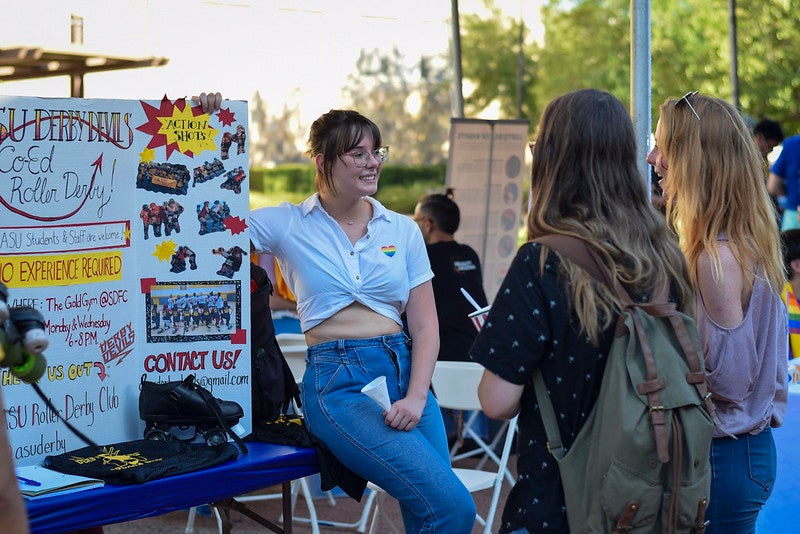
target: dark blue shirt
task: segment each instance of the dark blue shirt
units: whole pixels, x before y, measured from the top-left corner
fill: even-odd
[[[800,135],[795,135],[785,139],[782,145],[781,153],[771,168],[771,172],[781,178],[784,182],[786,195],[786,208],[796,210],[800,203]]]

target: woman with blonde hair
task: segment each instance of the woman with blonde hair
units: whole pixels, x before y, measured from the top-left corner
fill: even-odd
[[[785,277],[775,212],[764,182],[762,160],[747,124],[735,108],[721,99],[692,92],[679,99],[670,97],[662,105],[655,136],[656,144],[646,158],[661,178],[659,182],[665,193],[667,219],[677,230],[696,294],[698,328],[705,355],[707,378],[718,418],[711,450],[712,481],[707,533],[725,533],[754,532],[758,513],[772,491],[776,469],[776,450],[770,429],[781,425],[786,410],[787,394],[787,317],[780,296]]]
[[[569,532],[564,493],[558,465],[551,455],[531,379],[534,370],[540,368],[556,413],[560,414],[559,429],[566,449],[570,447],[589,416],[597,398],[621,305],[618,298],[579,267],[539,243],[526,243],[518,251],[495,298],[488,318],[469,355],[486,368],[479,389],[480,402],[488,418],[507,419],[519,414],[518,479],[505,505],[500,533]],[[607,92],[587,88],[563,95],[552,101],[543,112],[533,149],[530,209],[527,220],[528,237],[532,239],[552,233],[582,238],[602,259],[632,296],[644,300],[668,283],[671,300],[685,313],[693,308],[693,296],[685,261],[662,217],[651,205],[649,188],[637,169],[635,139],[629,114],[620,101]]]

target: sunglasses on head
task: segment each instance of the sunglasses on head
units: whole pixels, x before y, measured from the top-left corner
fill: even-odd
[[[688,92],[676,103],[676,107],[680,106],[685,103],[689,108],[697,119],[699,121],[701,120],[699,115],[688,99],[698,94],[697,90]]]

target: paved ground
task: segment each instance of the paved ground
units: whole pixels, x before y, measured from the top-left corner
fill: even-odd
[[[108,526],[104,527],[104,534],[156,534],[175,533],[214,534],[218,532],[216,521],[212,517],[196,516],[193,531],[186,531],[188,511],[180,511],[161,516]],[[363,512],[363,501],[359,503],[348,497],[344,496],[334,499],[335,505],[331,505],[325,497],[316,498],[314,502],[319,517],[333,521],[348,522],[357,522]],[[279,498],[247,503],[251,508],[274,522],[280,517],[281,507]],[[263,534],[268,531],[263,527],[234,511],[233,516],[233,534]],[[386,515],[402,533],[402,523],[397,505],[393,499],[385,497],[382,505]],[[479,513],[484,514],[488,508],[492,493],[490,489],[473,494]],[[505,482],[493,528],[495,532],[502,513],[502,506],[510,489],[509,483]],[[307,508],[303,498],[298,498],[294,513],[294,517],[308,517]],[[321,526],[320,534],[330,534],[346,532],[357,532],[355,528],[346,529]],[[298,534],[307,534],[312,532],[310,526],[296,521],[293,525],[293,533]],[[374,531],[378,534],[383,534],[393,532],[386,520],[381,520]],[[455,467],[473,467],[476,463],[471,458],[458,463]],[[512,456],[509,465],[510,469],[515,472],[516,457]],[[477,523],[472,533],[477,534],[483,531]],[[264,493],[277,492],[280,487],[265,489]]]

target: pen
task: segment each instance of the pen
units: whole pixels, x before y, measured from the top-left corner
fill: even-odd
[[[17,475],[16,479],[26,485],[38,487],[39,486],[41,486],[41,483],[35,480],[30,479]]]

